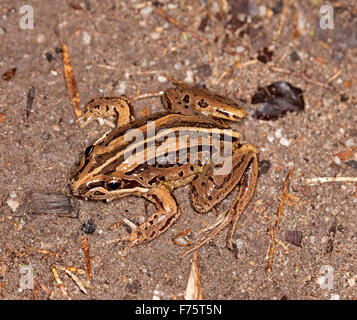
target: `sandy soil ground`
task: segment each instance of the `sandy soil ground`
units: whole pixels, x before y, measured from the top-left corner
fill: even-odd
[[[357,182],[331,182],[309,186],[307,179],[317,177],[356,177],[357,113],[356,90],[357,66],[357,7],[354,1],[333,1],[334,25],[332,30],[319,28],[321,1],[253,1],[132,1],[56,0],[26,1],[33,9],[34,29],[23,29],[19,23],[26,12],[20,10],[25,1],[2,0],[0,6],[0,159],[0,299],[123,299],[183,299],[190,268],[192,256],[180,257],[183,249],[174,245],[170,239],[190,227],[194,232],[216,219],[212,212],[202,215],[195,212],[190,203],[189,186],[176,189],[174,194],[184,214],[176,224],[159,238],[147,244],[133,248],[125,260],[118,254],[123,244],[103,245],[127,230],[124,226],[112,228],[123,216],[140,223],[146,216],[144,199],[132,197],[110,202],[75,200],[72,214],[79,213],[77,218],[53,213],[41,214],[31,209],[43,194],[61,194],[70,198],[69,181],[84,150],[106,130],[94,123],[83,129],[78,127],[63,75],[62,43],[68,46],[82,104],[97,96],[135,95],[138,91],[145,92],[161,90],[172,86],[167,80],[167,74],[177,79],[205,86],[230,98],[247,100],[248,116],[243,122],[230,124],[241,134],[242,140],[258,146],[261,172],[254,196],[238,224],[234,237],[236,251],[231,253],[225,246],[226,230],[199,251],[203,299],[356,299]],[[305,111],[300,113],[289,113],[275,121],[257,120],[249,114],[256,106],[248,104],[257,87],[268,85],[276,81],[286,81],[304,91]],[[271,272],[267,272],[267,252],[271,241],[268,230],[275,222],[283,185],[290,169],[294,169],[287,192],[296,197],[291,205],[285,203],[279,227]],[[88,240],[91,268],[91,282],[85,295],[64,271],[63,267],[87,268],[81,242],[85,236]],[[143,116],[162,109],[159,98],[136,103],[136,115]],[[288,231],[302,231],[301,245],[297,246],[285,240]],[[34,274],[34,287],[25,282],[30,271]],[[59,287],[52,272],[57,270],[64,287]],[[78,278],[89,282],[85,273],[76,272]],[[167,21],[159,12],[164,12],[176,20]]]

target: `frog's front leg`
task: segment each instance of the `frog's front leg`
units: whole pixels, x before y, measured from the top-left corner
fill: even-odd
[[[132,230],[128,237],[116,240],[119,241],[126,240],[130,242],[124,250],[125,254],[133,246],[142,244],[150,241],[156,238],[168,229],[171,225],[177,221],[181,213],[176,201],[166,186],[161,185],[148,192],[148,193],[143,196],[155,204],[157,210],[140,225],[137,225],[124,217],[123,221],[127,223]]]
[[[130,99],[123,97],[102,97],[91,100],[87,103],[85,113],[77,120],[82,128],[94,120],[98,120],[101,125],[103,124],[107,125],[111,127],[120,126],[124,125],[130,122],[130,118],[132,113],[132,107],[131,109]],[[106,118],[114,118],[115,124],[111,121]]]

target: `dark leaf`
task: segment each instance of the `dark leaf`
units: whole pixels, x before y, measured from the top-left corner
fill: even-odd
[[[296,51],[294,49],[290,54],[290,59],[294,62],[301,61],[300,57]]]
[[[355,169],[357,169],[357,161],[355,160],[349,160],[344,163],[351,167]]]
[[[48,62],[52,62],[54,60],[54,56],[50,53],[49,52],[45,53],[46,58]]]
[[[209,20],[208,14],[207,16],[206,16],[202,19],[198,28],[199,31],[204,32],[206,28],[207,24]]]
[[[294,87],[286,82],[275,82],[270,85],[266,87],[259,87],[255,93],[252,98],[252,104],[262,103],[254,112],[253,110],[252,116],[258,119],[263,120],[276,120],[284,115],[289,111],[294,112],[299,112],[303,111],[305,105],[301,89]]]
[[[258,52],[258,56],[257,58],[260,62],[265,63],[270,62],[272,60],[273,52],[274,51],[270,51],[267,47],[264,47],[263,49]]]
[[[303,232],[299,231],[287,231],[285,234],[285,240],[290,243],[296,246],[302,247],[301,246],[301,244],[303,236]]]
[[[259,176],[262,175],[266,174],[269,170],[271,166],[271,162],[268,160],[263,160],[259,162]]]
[[[283,10],[284,1],[282,0],[280,0],[276,2],[274,8],[273,6],[272,10],[274,14],[278,14],[282,13],[282,8]]]
[[[15,76],[17,68],[12,68],[10,69],[2,75],[2,79],[5,81],[9,81],[10,80]]]

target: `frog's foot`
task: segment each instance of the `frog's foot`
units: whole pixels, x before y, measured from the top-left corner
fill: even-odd
[[[134,245],[135,247],[135,241],[134,241],[136,237],[135,232],[139,232],[139,226],[135,223],[126,218],[122,218],[123,221],[130,227],[132,231],[128,236],[116,238],[105,242],[106,245],[115,244],[115,243],[124,242],[128,242],[128,243],[122,252],[120,252],[120,256],[125,257],[127,257],[129,251]]]
[[[233,217],[232,213],[232,209],[229,209],[229,210],[219,215],[218,219],[212,224],[205,228],[200,230],[198,233],[199,234],[212,230],[208,235],[185,251],[183,252],[182,257],[198,249],[203,245],[211,240],[222,230],[231,222]]]

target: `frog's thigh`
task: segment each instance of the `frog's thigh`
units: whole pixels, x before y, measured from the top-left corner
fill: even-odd
[[[204,213],[212,209],[217,204],[223,200],[239,183],[251,160],[256,157],[256,149],[253,145],[245,144],[233,152],[230,169],[225,174],[221,175],[214,174],[222,167],[213,163],[206,165],[203,170],[191,184],[191,197],[194,208],[199,212]],[[230,161],[228,157],[226,161]]]
[[[137,230],[133,230],[130,235],[131,241],[134,245],[144,243],[149,241],[157,237],[168,229],[173,223],[177,221],[181,213],[176,201],[167,188],[163,186],[159,186],[145,196],[147,199],[154,203],[157,209],[151,216],[147,218],[145,222],[140,225]]]

